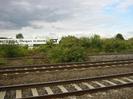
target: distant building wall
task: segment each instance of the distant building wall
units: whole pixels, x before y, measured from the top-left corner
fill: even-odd
[[[43,39],[0,39],[0,44],[15,44],[26,45],[30,45],[28,46],[32,45],[37,44],[35,45],[46,44],[47,40]],[[58,39],[49,39],[51,40],[55,43],[59,42],[58,41]]]
[[[4,44],[15,44],[24,45],[28,45],[28,48],[31,49],[35,46],[33,45],[41,45],[46,44],[47,40],[43,39],[0,39],[0,43],[1,45]],[[58,39],[49,39],[51,40],[55,43],[53,44],[57,44],[58,43]]]

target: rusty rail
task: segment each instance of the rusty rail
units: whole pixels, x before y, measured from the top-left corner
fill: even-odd
[[[121,66],[125,64],[132,64],[133,62],[133,60],[122,60],[120,61],[108,61],[92,62],[85,62],[79,63],[63,64],[51,64],[47,65],[31,66],[15,67],[10,67],[0,68],[0,74],[3,74],[8,73],[6,74],[13,73],[19,73],[28,72],[43,71],[50,71],[59,70],[70,69],[68,70],[73,69],[88,68],[93,67],[97,67],[101,66],[101,68],[105,66],[109,66],[111,67],[113,65]],[[85,65],[82,65],[83,64]]]

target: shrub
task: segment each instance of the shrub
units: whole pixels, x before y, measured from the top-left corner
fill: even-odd
[[[28,52],[27,47],[16,45],[12,44],[6,45],[7,44],[3,45],[0,45],[0,54],[4,57],[17,57],[26,55]]]
[[[47,53],[47,51],[55,46],[54,42],[51,40],[47,42],[45,43],[47,44],[40,45],[36,50],[39,52]]]
[[[85,49],[82,47],[78,46],[74,46],[70,48],[66,47],[66,48],[59,46],[56,47],[52,49],[48,52],[48,57],[51,63],[66,62],[78,62],[86,60],[85,59],[86,54],[85,53]]]
[[[105,40],[104,43],[104,48],[105,52],[120,52],[127,51],[130,47],[130,46],[126,41],[117,39],[107,39],[109,40]]]
[[[59,43],[56,47],[52,47],[48,52],[48,57],[50,61],[50,62],[54,63],[63,62],[75,62],[84,61],[85,59],[86,53],[85,48],[82,47],[80,43],[79,39],[73,36],[69,36],[67,37],[63,37]]]
[[[0,58],[0,65],[5,65],[6,64],[6,60],[2,58]]]
[[[68,37],[64,37],[60,40],[59,45],[62,47],[68,47],[77,46],[81,46],[80,41],[79,39],[73,36],[66,36]]]
[[[103,45],[102,41],[99,35],[94,35],[94,36],[90,38],[90,39],[91,48],[95,49],[93,48],[98,49],[100,49],[98,50],[102,49],[102,45]]]
[[[99,35],[94,35],[94,36],[90,38],[85,38],[87,37],[80,38],[80,42],[81,46],[88,50],[89,54],[90,52],[93,53],[93,52],[96,53],[103,51],[103,41],[100,37]]]
[[[80,43],[82,47],[86,48],[90,48],[91,47],[91,43],[90,38],[85,37],[81,37],[83,38],[80,38]]]

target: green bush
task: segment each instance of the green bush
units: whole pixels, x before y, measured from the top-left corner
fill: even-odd
[[[39,52],[47,53],[47,51],[50,51],[48,50],[56,46],[53,41],[49,40],[51,41],[46,42],[46,44],[40,45],[36,50]]]
[[[95,35],[92,37],[85,37],[79,38],[72,36],[63,37],[60,41],[59,44],[54,44],[54,42],[50,41],[43,45],[35,46],[37,47],[29,50],[28,49],[26,46],[15,45],[11,43],[12,44],[6,45],[0,45],[0,57],[19,57],[26,55],[30,53],[32,55],[46,55],[51,63],[68,62],[76,62],[85,61],[86,56],[89,55],[101,53],[116,53],[123,52],[121,53],[129,52],[133,52],[133,39],[126,40],[122,39],[122,35],[116,35],[118,36],[110,39],[102,39],[99,35]],[[5,62],[1,62],[2,64]]]
[[[22,56],[27,55],[28,52],[27,47],[16,45],[12,44],[6,45],[7,44],[3,45],[0,45],[0,53],[2,57],[18,57]]]
[[[58,45],[54,46],[53,45],[49,47],[48,45],[45,45],[45,49],[47,50],[47,54],[50,62],[52,63],[65,62],[75,62],[84,61],[87,55],[95,54],[100,53],[115,53],[124,52],[124,53],[128,51],[133,51],[133,46],[132,48],[133,43],[130,42],[132,41],[123,40],[115,38],[107,39],[101,39],[100,36],[96,35],[92,36],[94,37],[86,38],[87,37],[77,38],[76,37],[72,36],[63,37],[60,41]]]
[[[68,37],[64,37],[60,40],[59,45],[62,47],[68,47],[77,46],[81,46],[80,41],[81,40],[73,36],[66,36]]]
[[[102,50],[103,44],[102,40],[99,35],[94,35],[94,36],[90,38],[90,45],[92,46],[89,46],[93,49],[100,50]]]
[[[107,39],[109,40],[105,40],[104,43],[104,48],[105,52],[122,52],[127,51],[130,47],[130,43],[129,45],[126,41],[117,39]]]
[[[80,39],[80,43],[82,47],[86,48],[90,48],[91,46],[91,42],[90,38],[85,37],[81,37]]]
[[[56,47],[51,47],[53,48],[49,49],[48,53],[48,57],[51,63],[66,62],[77,62],[84,61],[86,56],[86,52],[85,48],[81,46],[80,41],[79,39],[73,36],[69,36],[67,37],[63,37],[59,43]]]
[[[0,58],[0,65],[5,65],[6,64],[6,60],[2,58]]]
[[[88,38],[84,37],[80,38],[80,42],[81,46],[88,50],[89,54],[90,52],[93,53],[93,52],[96,53],[103,51],[103,41],[100,37],[99,35],[95,35],[92,37]]]
[[[84,61],[85,60],[86,52],[85,54],[85,49],[83,47],[77,46],[69,47],[71,48],[58,46],[54,48],[49,51],[48,52],[48,57],[51,63],[67,62],[77,62]]]

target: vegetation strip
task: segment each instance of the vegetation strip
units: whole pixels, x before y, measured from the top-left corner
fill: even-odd
[[[0,57],[0,59],[4,59],[11,60],[24,59],[22,58],[27,59],[45,59],[47,57],[39,57],[41,56],[37,57],[34,57],[31,55],[27,56],[21,57],[6,57],[8,58],[4,57]],[[95,53],[95,54],[90,53],[88,56],[98,56],[111,55],[129,55],[133,54],[133,52],[127,52],[123,53],[97,53],[99,54]]]

